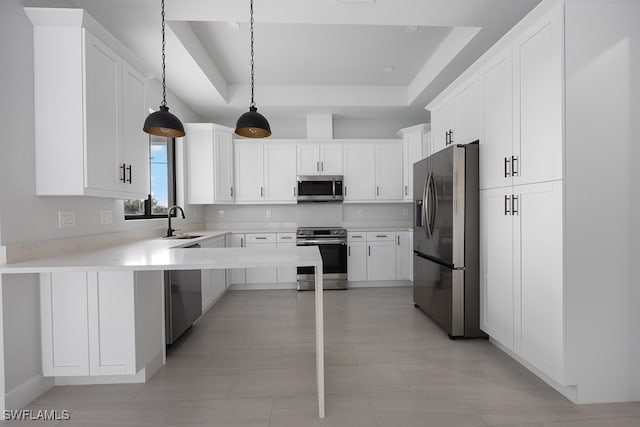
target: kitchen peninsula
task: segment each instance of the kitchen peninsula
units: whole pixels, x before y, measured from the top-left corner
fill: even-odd
[[[156,238],[134,243],[61,256],[36,259],[0,265],[0,275],[33,274],[40,274],[43,281],[51,280],[51,274],[79,274],[86,282],[86,286],[96,286],[102,275],[125,274],[119,277],[131,277],[131,300],[134,301],[135,286],[141,287],[142,292],[150,292],[157,297],[163,295],[162,270],[216,269],[311,266],[315,268],[315,319],[316,341],[316,365],[318,408],[319,417],[324,419],[324,355],[322,258],[317,247],[284,247],[272,248],[268,251],[258,247],[230,248],[187,248],[183,247],[224,234],[209,231],[197,238],[180,240]],[[136,312],[131,315],[131,322],[137,325],[131,328],[131,335],[137,335],[147,340],[145,330],[136,329],[143,325],[153,325],[149,320],[141,320],[142,315]],[[90,375],[112,375],[108,362],[95,368],[90,360],[91,368],[95,371]],[[156,315],[165,311],[156,307],[150,307],[156,314],[155,319],[164,327],[164,322]],[[134,372],[138,372],[139,366],[135,363],[141,356],[134,352],[132,365],[136,367]],[[164,345],[161,345],[162,359],[164,363]],[[161,297],[154,300],[164,303]],[[122,286],[121,280],[114,286]],[[94,340],[103,340],[99,335]],[[155,322],[153,328],[158,329]],[[46,363],[46,355],[42,358]],[[156,341],[155,349],[159,348]],[[43,329],[43,335],[48,332]]]

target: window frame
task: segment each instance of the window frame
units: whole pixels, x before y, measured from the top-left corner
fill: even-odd
[[[143,199],[144,213],[140,214],[125,214],[125,221],[130,220],[156,219],[161,218],[167,218],[167,214],[154,214],[151,212],[152,208],[151,181],[151,148],[153,142],[163,139],[166,141],[167,149],[167,159],[168,203],[168,207],[175,205],[177,199],[176,190],[177,186],[176,181],[176,142],[175,138],[163,137],[155,137],[150,134],[148,147],[149,151],[149,192],[147,198]],[[174,211],[171,216],[176,217],[176,212]]]

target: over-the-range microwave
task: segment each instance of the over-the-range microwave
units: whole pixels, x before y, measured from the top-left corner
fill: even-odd
[[[306,176],[299,175],[297,178],[297,202],[340,202],[344,200],[343,185],[343,175],[304,175]]]

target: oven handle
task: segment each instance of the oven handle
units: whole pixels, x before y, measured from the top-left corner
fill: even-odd
[[[302,241],[297,241],[296,244],[298,246],[302,246],[323,245],[346,245],[347,243],[346,241],[342,240],[306,240]]]

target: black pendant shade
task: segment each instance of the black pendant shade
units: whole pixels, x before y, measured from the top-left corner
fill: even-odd
[[[259,138],[271,136],[271,131],[270,126],[266,118],[261,114],[257,112],[257,108],[255,106],[251,106],[248,111],[241,115],[237,121],[235,133],[241,136],[253,138]]]
[[[150,114],[146,119],[143,126],[143,131],[149,134],[162,137],[171,137],[173,138],[185,136],[184,127],[182,123],[176,116],[169,112],[166,101],[166,85],[165,42],[165,1],[161,0],[162,33],[162,102],[158,110]]]
[[[257,112],[254,99],[254,29],[253,6],[253,0],[250,0],[250,31],[251,81],[251,99],[249,111],[241,115],[237,121],[235,133],[240,136],[251,138],[263,138],[271,135],[271,131],[270,126],[266,118],[261,114]]]
[[[183,137],[185,134],[183,125],[177,117],[168,111],[168,107],[161,105],[159,110],[152,113],[147,117],[144,123],[143,131],[149,134],[164,137]]]

